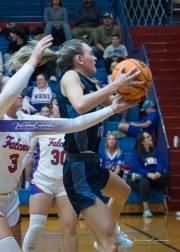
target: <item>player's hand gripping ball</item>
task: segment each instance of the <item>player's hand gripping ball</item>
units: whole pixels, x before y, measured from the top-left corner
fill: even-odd
[[[135,84],[132,86],[136,88],[136,90],[130,88],[122,90],[119,90],[119,94],[124,98],[129,99],[138,99],[144,96],[149,90],[152,84],[152,74],[148,66],[143,62],[139,60],[131,59],[126,59],[119,63],[115,68],[112,74],[112,81],[114,81],[119,70],[120,69],[124,66],[125,67],[124,71],[125,73],[129,71],[132,67],[136,66],[136,71],[141,71],[141,72],[136,78],[136,80],[143,81],[143,84],[139,84],[137,85]]]

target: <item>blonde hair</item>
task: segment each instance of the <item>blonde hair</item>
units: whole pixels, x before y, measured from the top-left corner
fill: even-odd
[[[44,52],[44,54],[41,60],[37,65],[41,65],[52,59],[57,58],[57,66],[61,72],[67,71],[68,70],[72,70],[74,67],[74,59],[76,55],[82,55],[84,54],[83,45],[84,42],[80,40],[76,39],[71,39],[73,40],[66,41],[60,48],[58,52],[54,52],[53,50],[47,49]],[[11,59],[7,62],[6,67],[11,66],[12,69],[16,69],[17,65],[20,61],[23,64],[30,58],[35,46],[39,42],[35,40],[33,40],[28,42],[28,45],[25,46],[20,49],[16,54],[12,55]]]
[[[109,132],[106,136],[105,147],[105,151],[107,158],[108,156],[108,138],[110,135],[114,136],[116,140],[116,144],[115,148],[117,152],[117,156],[119,157],[121,153],[121,151],[118,145],[118,139],[116,135],[116,134],[110,132],[110,134]]]
[[[45,35],[43,34],[39,34],[35,36],[35,40],[41,41],[40,40],[45,37]]]
[[[83,46],[84,42],[80,40],[76,39],[71,39],[73,40],[66,41],[60,48],[59,55],[58,53],[57,65],[60,71],[63,72],[68,70],[72,70],[74,67],[74,59],[76,55],[84,55]]]
[[[32,53],[36,45],[39,41],[35,40],[33,40],[28,42],[28,45],[24,46],[13,55],[12,55],[10,59],[5,65],[6,67],[10,66],[14,71],[20,63],[23,64],[28,61],[31,56]],[[44,54],[41,60],[38,64],[39,65],[41,65],[52,59],[53,59],[58,55],[55,52],[49,49],[46,49],[44,52]]]

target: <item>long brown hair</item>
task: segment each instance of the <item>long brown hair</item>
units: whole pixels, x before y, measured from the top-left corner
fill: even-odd
[[[62,0],[59,0],[59,7],[63,7],[64,5]],[[49,4],[52,8],[53,6],[53,0],[51,0]]]
[[[138,134],[136,141],[135,148],[137,151],[142,162],[144,163],[146,160],[146,150],[143,144],[141,143],[145,140],[144,133],[143,131],[142,133]],[[151,145],[149,151],[150,152],[150,156],[152,157],[156,157],[156,155],[153,147]]]

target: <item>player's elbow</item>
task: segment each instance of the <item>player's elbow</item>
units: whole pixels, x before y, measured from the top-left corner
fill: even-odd
[[[87,112],[86,107],[85,109],[85,105],[84,107],[83,105],[79,103],[80,104],[76,104],[75,108],[76,110],[79,114],[83,114]]]

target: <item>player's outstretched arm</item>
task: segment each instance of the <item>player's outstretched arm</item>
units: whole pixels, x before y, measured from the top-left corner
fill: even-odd
[[[36,128],[36,132],[31,133],[33,137],[35,135],[48,134],[69,133],[81,131],[93,126],[94,125],[98,123],[103,121],[115,113],[119,113],[128,108],[133,107],[138,105],[139,101],[140,100],[125,100],[121,98],[117,98],[113,101],[112,105],[98,111],[79,116],[73,119],[62,118],[58,119],[44,118],[46,117],[38,116],[35,115],[30,117],[34,119],[35,120],[43,120],[43,125],[50,125],[52,126],[50,131],[48,132],[40,132],[41,130]]]

